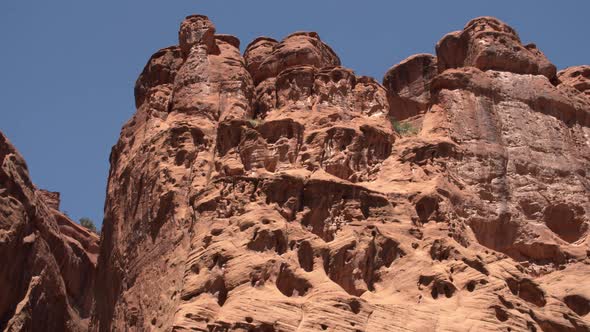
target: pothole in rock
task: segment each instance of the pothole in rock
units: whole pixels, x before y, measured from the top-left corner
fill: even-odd
[[[311,245],[308,241],[303,241],[305,242],[300,243],[297,253],[300,266],[307,272],[313,271],[314,263],[314,256],[313,249]]]
[[[276,285],[279,290],[286,296],[290,297],[295,296],[304,296],[312,286],[306,279],[300,277],[295,275],[293,271],[285,264],[283,264],[277,277]]]
[[[368,241],[361,239],[361,244],[354,241],[348,243],[336,249],[324,254],[324,270],[331,280],[338,284],[348,293],[355,296],[361,296],[365,291],[375,291],[375,284],[379,282],[381,277],[381,268],[389,268],[395,260],[404,256],[405,254],[399,247],[399,243],[378,233]]]
[[[496,318],[500,321],[503,322],[507,321],[509,317],[507,312],[505,310],[498,306],[495,306],[494,309]]]
[[[564,297],[564,303],[573,311],[580,316],[586,316],[590,311],[590,300],[580,295],[575,294],[573,295],[569,295]]]
[[[447,298],[451,298],[453,296],[457,289],[452,282],[433,276],[422,275],[424,276],[420,276],[418,283],[420,289],[422,285],[423,286],[428,286],[432,289],[430,293],[433,299],[437,299],[443,296]]]
[[[511,292],[526,301],[541,307],[545,306],[546,302],[545,293],[536,283],[529,279],[525,279],[517,280],[513,278],[506,279],[506,281]]]
[[[558,204],[556,205],[546,207],[544,213],[544,220],[547,227],[565,241],[571,243],[580,239],[585,232],[587,228],[583,221],[579,216],[584,214],[583,208],[576,206],[572,206],[565,204]]]
[[[252,238],[247,245],[248,249],[260,252],[273,249],[280,255],[286,252],[287,246],[287,240],[285,235],[282,229],[271,230],[267,229],[256,229]]]

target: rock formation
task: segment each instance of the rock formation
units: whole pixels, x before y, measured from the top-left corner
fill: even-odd
[[[31,182],[25,161],[3,134],[0,133],[0,253],[0,331],[87,331],[93,304],[93,285],[98,252],[98,236],[73,222],[66,215],[59,211],[59,194],[37,189]]]
[[[20,155],[1,137],[2,212],[11,219],[2,223],[4,251],[21,262],[2,272],[0,287],[13,283],[0,303],[2,322],[16,330],[41,312],[49,321],[48,330],[82,330],[91,311],[90,331],[546,331],[590,331],[590,288],[586,281],[590,268],[590,66],[570,67],[559,72],[534,44],[524,45],[513,28],[495,18],[481,17],[468,22],[463,30],[445,35],[436,46],[436,55],[418,54],[388,69],[382,83],[343,67],[334,51],[315,32],[296,32],[279,41],[264,36],[253,40],[241,55],[237,37],[216,34],[214,24],[204,15],[188,16],[181,24],[178,45],[159,50],[150,58],[135,86],[137,113],[124,125],[118,143],[113,147],[93,300],[85,290],[92,281],[94,239],[57,211],[59,196],[33,188]]]
[[[340,66],[338,55],[313,32],[297,32],[280,41],[258,37],[240,54],[236,37],[215,34],[215,27],[206,16],[189,16],[180,26],[179,45],[160,50],[149,60],[136,85],[137,114],[124,126],[119,143],[113,148],[96,289],[96,306],[92,330],[243,331],[461,331],[484,330],[523,331],[589,331],[590,289],[583,283],[590,263],[588,232],[590,209],[590,107],[588,66],[574,67],[559,72],[534,45],[523,45],[514,29],[489,16],[471,20],[462,31],[449,34],[437,44],[437,55],[415,55],[388,70],[382,84]],[[414,134],[399,135],[391,119],[415,127]]]

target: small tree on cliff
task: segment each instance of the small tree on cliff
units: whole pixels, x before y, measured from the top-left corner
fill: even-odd
[[[93,232],[97,233],[97,231],[96,227],[94,223],[91,219],[86,217],[82,217],[79,221],[80,225],[84,227]]]

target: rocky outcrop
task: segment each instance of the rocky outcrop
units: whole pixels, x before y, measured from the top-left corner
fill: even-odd
[[[288,36],[282,41],[278,43],[272,39],[263,37],[255,40],[248,46],[244,54],[245,61],[256,84],[271,78],[275,78],[286,69],[296,66],[307,65],[317,68],[336,66],[340,66],[340,59],[328,45],[322,42],[318,34],[314,32],[297,32]]]
[[[388,71],[382,85],[341,66],[338,56],[313,32],[297,32],[280,41],[264,37],[254,40],[240,56],[237,38],[218,34],[208,17],[190,16],[181,25],[178,45],[158,51],[147,64],[136,85],[137,112],[124,127],[112,154],[91,330],[242,331],[459,331],[482,330],[538,331],[589,331],[587,293],[581,279],[588,261],[590,131],[584,69],[570,69],[560,72],[533,46],[523,46],[513,28],[491,17],[472,20],[463,31],[445,36],[437,46],[437,55],[414,55]]]
[[[587,110],[590,103],[590,66],[586,65],[582,66],[576,66],[567,68],[557,73],[558,88],[571,99],[577,100],[577,103],[583,105],[581,107]]]
[[[398,120],[402,120],[422,114],[426,112],[430,103],[430,82],[438,73],[436,56],[428,54],[418,54],[410,57],[389,69],[386,73],[383,79],[383,84],[387,90],[389,103],[391,112],[390,116]]]
[[[123,127],[122,138],[112,151],[110,172],[101,249],[96,296],[97,303],[94,327],[99,330],[111,330],[171,326],[181,300],[182,282],[191,245],[192,231],[197,220],[190,202],[192,193],[202,191],[211,180],[215,165],[216,139],[217,128],[221,122],[247,118],[252,113],[251,104],[253,85],[234,40],[227,36],[220,38],[214,35],[214,27],[205,16],[191,16],[183,23],[179,36],[180,47],[166,48],[169,59],[164,63],[159,55],[151,58],[137,82],[137,87],[148,87],[147,96],[132,119]]]
[[[37,189],[31,182],[25,161],[4,135],[0,133],[0,247],[1,257],[0,264],[0,331],[87,331],[93,304],[94,274],[98,251],[98,237],[75,223],[58,210],[60,194]]]
[[[490,17],[479,17],[468,22],[462,31],[449,33],[437,43],[436,48],[439,72],[443,72],[447,69],[471,66],[484,70],[506,71],[521,74],[543,75],[550,79],[555,78],[556,68],[534,44],[523,45],[515,30],[500,20]]]

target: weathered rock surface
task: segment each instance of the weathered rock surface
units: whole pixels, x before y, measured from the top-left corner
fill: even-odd
[[[491,17],[472,20],[463,31],[445,36],[437,46],[437,55],[416,55],[387,71],[383,85],[340,66],[340,59],[315,33],[298,32],[279,42],[265,37],[254,40],[240,56],[235,37],[215,35],[215,27],[205,16],[190,16],[180,25],[179,44],[157,52],[147,64],[136,85],[137,112],[124,127],[112,155],[91,330],[240,331],[589,331],[589,288],[584,281],[589,266],[590,180],[590,124],[586,67],[576,67],[560,72],[533,46],[523,46],[513,28]],[[417,125],[414,135],[401,135],[394,130],[391,117]]]
[[[94,277],[98,251],[98,236],[77,225],[59,210],[59,194],[36,189],[29,177],[27,167],[22,157],[1,132],[0,135],[0,253],[0,331],[87,331],[93,304],[93,293]]]
[[[558,87],[566,89],[567,88],[571,89],[572,87],[578,91],[571,90],[575,93],[579,93],[583,96],[590,100],[590,65],[584,65],[582,66],[578,66],[570,67],[558,72],[557,76],[559,84]]]
[[[389,69],[386,73],[383,80],[383,85],[387,89],[390,108],[392,113],[391,116],[398,120],[403,120],[426,112],[430,103],[430,82],[438,73],[436,57],[430,54],[418,54],[410,57]]]
[[[505,71],[522,74],[544,75],[550,79],[554,78],[556,71],[555,67],[534,44],[523,45],[515,30],[500,20],[490,17],[479,17],[468,22],[462,31],[452,32],[443,37],[436,46],[438,65],[440,72],[450,68],[456,68],[466,66],[473,66],[483,70],[492,70]]]

